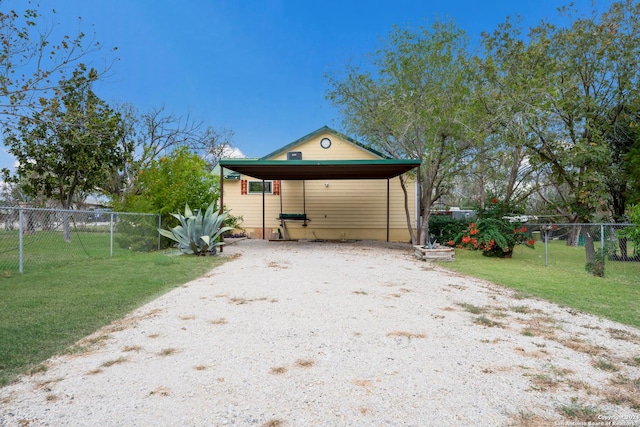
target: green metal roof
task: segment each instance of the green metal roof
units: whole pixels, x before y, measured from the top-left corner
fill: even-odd
[[[219,163],[221,167],[255,178],[265,180],[314,180],[351,179],[357,180],[372,179],[386,179],[395,177],[420,166],[420,160],[395,159],[365,160],[271,160],[223,159]]]

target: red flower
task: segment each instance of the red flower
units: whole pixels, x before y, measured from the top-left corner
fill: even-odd
[[[455,244],[456,243],[452,240],[448,241],[447,244],[448,246],[452,246],[452,248]]]
[[[528,246],[534,247],[535,243],[535,239],[528,239],[530,240],[526,240],[528,241],[526,242]]]
[[[472,239],[468,236],[463,236],[461,241],[462,241],[463,244],[468,244],[471,240]]]
[[[495,204],[496,203],[498,202],[498,199],[494,197],[491,201],[491,202]]]
[[[470,231],[470,235],[476,235],[478,232],[479,231],[475,228],[472,228]]]

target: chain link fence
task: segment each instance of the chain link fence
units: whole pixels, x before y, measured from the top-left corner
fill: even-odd
[[[110,257],[131,251],[149,251],[159,249],[160,237],[158,230],[161,225],[160,216],[156,214],[122,213],[97,210],[93,211],[44,209],[20,207],[0,207],[0,274],[7,275],[17,272],[32,271],[92,257]]]
[[[593,250],[594,259],[600,259],[608,271],[618,271],[624,273],[632,273],[637,272],[640,278],[640,248],[630,241],[619,236],[619,231],[627,227],[633,227],[633,224],[612,223],[584,224],[526,224],[527,230],[536,241],[536,260],[546,266],[564,268],[571,272],[568,264],[580,266],[583,270],[586,263],[586,252]]]

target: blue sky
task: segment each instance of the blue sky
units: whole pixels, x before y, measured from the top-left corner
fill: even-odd
[[[261,157],[325,125],[341,130],[339,114],[325,98],[327,86],[324,74],[338,72],[348,62],[364,64],[367,54],[374,51],[389,33],[393,25],[418,27],[437,19],[451,19],[477,43],[481,31],[491,31],[509,15],[522,14],[526,26],[537,24],[542,18],[557,18],[556,8],[570,2],[551,0],[396,0],[342,1],[270,0],[183,0],[42,0],[42,13],[52,8],[57,11],[47,19],[66,33],[75,34],[80,30],[94,35],[106,48],[90,58],[97,67],[117,57],[107,78],[96,86],[96,92],[110,104],[131,103],[143,112],[163,105],[166,112],[200,121],[215,128],[225,127],[235,132],[234,145],[249,157]],[[13,160],[3,149],[0,153],[0,168],[12,166]],[[2,9],[17,7],[21,0],[3,0]],[[592,0],[576,0],[578,7],[587,13]],[[596,0],[597,7],[604,10],[612,1]],[[115,55],[107,48],[118,46]]]

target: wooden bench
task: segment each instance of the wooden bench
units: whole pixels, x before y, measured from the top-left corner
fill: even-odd
[[[307,227],[307,222],[312,221],[307,217],[306,213],[301,214],[289,213],[281,213],[278,218],[280,221],[283,231],[283,236],[285,240],[289,240],[288,229],[287,231],[286,224],[288,222],[303,222],[303,227]]]

